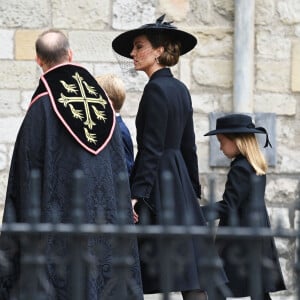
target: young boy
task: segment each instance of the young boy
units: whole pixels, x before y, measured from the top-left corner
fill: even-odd
[[[134,160],[133,142],[128,128],[124,122],[120,114],[120,111],[124,103],[126,95],[124,82],[120,78],[115,75],[111,74],[106,74],[96,77],[97,81],[100,85],[106,92],[112,103],[116,113],[116,117],[121,131],[125,154],[128,173],[130,175]]]

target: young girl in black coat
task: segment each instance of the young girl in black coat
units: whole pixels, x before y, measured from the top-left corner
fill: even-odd
[[[255,133],[266,134],[266,147],[270,144],[267,132],[263,127],[255,127],[250,116],[242,114],[231,114],[217,119],[216,124],[216,129],[204,134],[207,136],[216,135],[220,145],[220,149],[228,158],[232,159],[222,200],[215,203],[211,206],[203,206],[204,215],[209,219],[211,215],[210,212],[214,211],[215,218],[219,219],[219,226],[229,226],[235,224],[244,227],[250,227],[253,223],[253,219],[251,219],[251,213],[255,213],[255,226],[260,227],[270,227],[270,223],[264,199],[266,180],[267,163],[260,149],[256,138]],[[273,238],[264,238],[259,240],[255,239],[250,241],[245,239],[236,240],[230,239],[221,239],[217,234],[216,241],[220,256],[223,260],[225,271],[229,279],[228,286],[231,290],[234,297],[245,297],[251,295],[251,277],[249,256],[251,252],[252,245],[259,249],[257,254],[260,260],[261,280],[260,284],[261,288],[258,293],[266,300],[270,299],[269,292],[284,290],[285,286],[279,262],[278,255]],[[255,193],[255,207],[251,204],[253,190]],[[256,207],[259,211],[253,211]]]

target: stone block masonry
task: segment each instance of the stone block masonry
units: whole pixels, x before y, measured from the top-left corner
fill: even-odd
[[[192,95],[200,174],[203,189],[202,202],[206,202],[208,198],[208,177],[213,173],[217,176],[216,198],[220,199],[222,195],[227,169],[222,167],[211,168],[209,164],[209,138],[203,138],[203,134],[209,130],[209,113],[214,112],[232,112],[233,104],[233,84],[234,0],[91,0],[84,2],[80,0],[22,0],[0,0],[0,212],[4,201],[12,151],[17,133],[41,73],[40,69],[35,62],[34,42],[40,32],[53,27],[64,31],[69,37],[74,53],[74,60],[82,64],[95,75],[110,72],[117,73],[124,78],[127,89],[127,98],[122,112],[134,139],[135,135],[134,119],[143,88],[148,79],[142,74],[131,72],[124,73],[111,47],[111,40],[122,31],[152,22],[165,12],[167,20],[174,20],[176,25],[196,35],[199,43],[192,52],[184,56],[173,70],[175,75],[189,87]],[[300,161],[300,9],[299,0],[256,0],[255,7],[254,79],[253,104],[253,113],[274,113],[276,117],[276,161],[274,166],[270,167],[267,181],[266,198],[271,216],[271,222],[275,226],[278,219],[283,219],[282,225],[288,228],[293,226],[290,222],[287,211],[299,195]],[[291,252],[294,246],[290,240],[279,241],[281,259],[289,291],[271,296],[276,300],[291,299],[295,293],[292,272],[288,271],[294,262]]]
[[[300,92],[300,39],[293,43],[292,54],[292,70],[291,83],[291,87],[293,92]]]

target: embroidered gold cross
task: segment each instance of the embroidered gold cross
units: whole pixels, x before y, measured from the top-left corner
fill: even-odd
[[[62,92],[58,101],[66,107],[69,105],[71,111],[74,118],[77,119],[83,120],[84,116],[82,110],[78,109],[75,109],[72,103],[83,103],[86,118],[83,124],[87,126],[91,131],[96,124],[93,120],[91,114],[91,110],[89,105],[90,103],[92,108],[97,119],[105,122],[106,116],[104,111],[98,110],[96,106],[91,104],[100,104],[104,109],[108,102],[100,96],[97,92],[93,86],[88,85],[86,81],[77,72],[72,76],[76,81],[78,85],[77,87],[75,84],[69,84],[61,80],[60,82],[68,93],[78,95],[78,87],[80,91],[80,95],[72,97],[64,95]],[[88,131],[85,127],[84,130],[88,142],[97,143],[96,135],[88,132]]]

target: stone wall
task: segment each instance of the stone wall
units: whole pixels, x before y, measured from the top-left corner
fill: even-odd
[[[74,60],[84,65],[95,75],[110,72],[118,73],[126,81],[127,91],[127,98],[122,114],[134,137],[135,133],[134,120],[138,103],[143,87],[147,80],[144,74],[125,72],[126,62],[121,62],[124,68],[120,68],[119,61],[112,51],[111,40],[122,31],[152,22],[163,13],[179,27],[187,30],[198,37],[198,45],[192,52],[182,57],[179,64],[173,69],[175,75],[189,86],[192,95],[199,159],[200,176],[203,186],[203,202],[208,199],[208,175],[215,174],[217,187],[216,194],[219,199],[222,194],[227,168],[210,168],[209,163],[209,139],[202,135],[209,130],[209,122],[208,113],[213,112],[233,112],[233,78],[234,0],[91,0],[87,1],[75,0],[9,0],[0,0],[0,167],[0,204],[3,206],[11,157],[16,136],[41,72],[34,60],[34,43],[38,34],[44,30],[53,27],[63,30],[68,36],[74,52]],[[276,166],[269,169],[266,197],[272,223],[275,227],[279,219],[283,227],[290,228],[294,226],[288,210],[299,196],[300,148],[300,114],[299,109],[300,93],[300,0],[256,0],[255,27],[255,79],[253,103],[253,113],[276,113],[276,143]],[[290,240],[278,239],[277,243],[285,276],[289,290],[277,299],[287,299],[293,295],[295,288],[292,273],[294,242]]]

